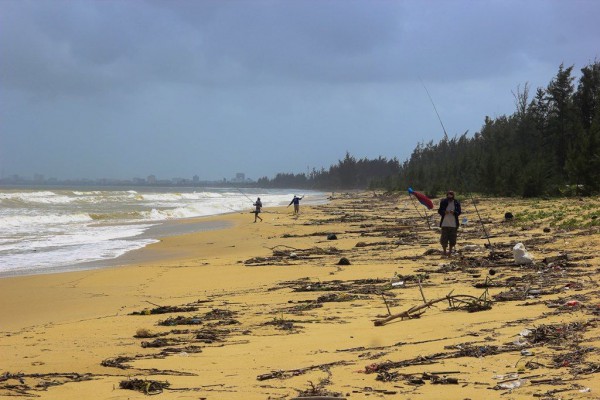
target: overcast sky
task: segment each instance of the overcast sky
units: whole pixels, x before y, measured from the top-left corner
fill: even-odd
[[[600,56],[600,0],[401,1],[299,0],[271,1],[193,0],[100,1],[0,0],[0,169],[3,176],[40,174],[59,178],[100,177],[123,178],[153,174],[160,178],[199,176],[203,179],[231,178],[238,171],[254,179],[280,172],[306,172],[307,168],[329,167],[348,152],[357,157],[407,158],[418,142],[438,141],[444,135],[421,80],[429,90],[450,137],[480,130],[485,116],[495,117],[515,111],[512,91],[528,82],[534,88],[547,85],[563,62],[578,70]]]

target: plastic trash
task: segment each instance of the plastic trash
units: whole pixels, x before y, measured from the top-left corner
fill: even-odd
[[[525,382],[522,378],[517,380],[500,383],[496,386],[501,389],[506,389],[510,390],[518,388],[522,386]]]
[[[530,329],[526,329],[522,330],[519,334],[520,336],[525,337],[529,336],[532,332]]]
[[[513,341],[513,345],[514,344],[517,346],[526,346],[530,344],[528,340],[522,337],[519,337]]]
[[[527,251],[523,243],[517,243],[513,248],[513,253],[514,259],[516,264],[532,264],[533,262],[533,256],[529,253]]]
[[[507,374],[498,374],[493,376],[492,378],[496,380],[514,380],[519,378],[519,374],[517,373],[509,373]]]
[[[399,287],[404,286],[404,281],[397,281],[399,282],[394,282],[390,285],[393,287]]]
[[[479,245],[466,245],[461,248],[465,251],[482,251],[482,247]]]

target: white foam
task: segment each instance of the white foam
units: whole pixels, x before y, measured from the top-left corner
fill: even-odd
[[[24,271],[49,269],[75,265],[79,263],[118,257],[128,251],[140,248],[155,240],[140,236],[158,221],[172,220],[251,210],[254,199],[260,196],[265,208],[287,205],[293,196],[292,192],[272,190],[260,192],[256,189],[251,192],[214,190],[174,192],[122,190],[105,191],[104,190],[75,190],[0,192],[0,271]],[[308,204],[323,201],[325,196],[309,196],[302,204]]]
[[[118,257],[130,251],[138,249],[158,241],[153,239],[144,239],[140,240],[116,240],[93,243],[81,244],[81,245],[56,248],[50,251],[40,252],[33,257],[30,253],[17,253],[2,257],[2,264],[0,267],[0,271],[5,272],[23,272],[35,270],[41,271],[47,268],[67,267],[87,262],[105,259],[110,259]]]
[[[55,225],[86,222],[92,221],[92,217],[87,214],[79,213],[81,214],[60,214],[38,215],[23,215],[3,216],[0,219],[0,231],[4,228],[25,227],[23,228],[34,227],[38,227],[41,225]]]
[[[0,201],[8,200],[13,201],[19,201],[25,203],[57,204],[66,204],[72,202],[74,199],[68,196],[62,195],[57,195],[56,193],[49,191],[43,191],[39,192],[26,192],[4,193],[0,193]]]

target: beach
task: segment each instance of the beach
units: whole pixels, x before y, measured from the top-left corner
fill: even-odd
[[[217,229],[163,237],[157,242],[124,255],[118,264],[90,270],[0,278],[0,398],[38,397],[45,399],[141,399],[152,393],[163,399],[291,399],[297,397],[460,399],[600,398],[598,335],[600,257],[599,198],[547,200],[477,199],[484,230],[470,198],[462,198],[465,225],[459,229],[458,254],[446,259],[440,254],[438,217],[405,196],[372,192],[336,193],[327,204],[302,206],[300,216],[293,216],[291,207],[265,208],[262,222],[255,223],[252,213],[234,213],[190,220],[216,224]],[[534,259],[533,265],[517,265],[511,253],[516,243],[523,243]],[[380,321],[436,299],[444,300],[388,322]],[[505,221],[507,210],[515,215],[515,221]]]

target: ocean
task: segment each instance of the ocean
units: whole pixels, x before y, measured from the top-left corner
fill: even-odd
[[[123,188],[93,188],[87,187],[38,189],[22,188],[0,188],[0,276],[8,276],[67,271],[101,266],[103,261],[113,260],[128,252],[158,241],[160,236],[189,232],[190,224],[177,224],[177,220],[236,212],[252,211],[252,202],[259,196],[266,211],[269,207],[286,206],[294,195],[293,190],[214,188],[135,188],[130,190]],[[318,204],[326,201],[326,195],[321,192],[295,192],[307,195],[301,204]],[[201,223],[191,225],[196,231],[223,228],[223,223]]]

